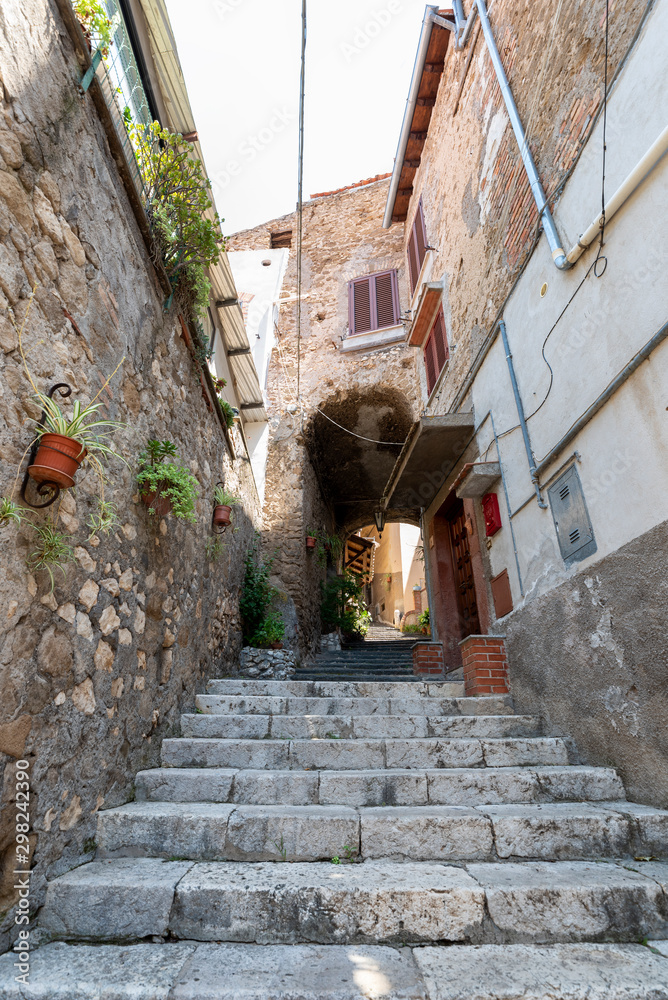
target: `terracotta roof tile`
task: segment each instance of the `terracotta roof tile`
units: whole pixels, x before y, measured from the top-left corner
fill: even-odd
[[[368,185],[377,181],[389,178],[391,176],[391,172],[382,174],[378,174],[373,177],[368,178],[340,188],[328,191],[311,194],[309,198],[313,199],[320,198],[340,193],[349,190]]]

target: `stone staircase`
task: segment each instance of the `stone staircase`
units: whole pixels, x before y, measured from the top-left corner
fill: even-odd
[[[328,651],[317,654],[313,665],[298,670],[295,676],[299,679],[310,680],[407,681],[414,681],[412,662],[412,646],[421,637],[416,635],[404,635],[398,630],[386,625],[372,624],[364,641],[354,643],[343,643],[341,651]]]
[[[99,813],[96,859],[51,881],[38,924],[43,943],[31,957],[30,988],[16,985],[12,955],[0,957],[0,1000],[435,1000],[668,1000],[668,863],[668,812],[627,802],[615,770],[574,765],[563,740],[541,736],[537,719],[514,714],[509,697],[465,698],[459,682],[264,681],[215,679],[182,722],[182,736],[162,742],[162,767],[137,774],[135,801]]]

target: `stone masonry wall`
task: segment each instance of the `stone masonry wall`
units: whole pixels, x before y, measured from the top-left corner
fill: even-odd
[[[538,220],[537,212],[484,38],[477,25],[465,50],[458,54],[450,44],[408,215],[406,230],[408,236],[420,195],[423,200],[428,243],[436,248],[431,280],[445,280],[444,309],[451,351],[448,368],[429,410],[434,413],[447,412],[534,242]],[[547,196],[554,199],[585,142],[603,95],[605,27],[605,4],[586,4],[578,0],[551,0],[538,4],[523,0],[496,0],[489,14],[493,31]],[[625,54],[647,4],[642,0],[618,0],[610,5],[609,80]]]
[[[275,570],[293,598],[299,612],[302,651],[313,651],[319,635],[320,582],[325,572],[305,546],[306,529],[333,531],[334,519],[330,499],[322,486],[322,469],[339,467],[341,456],[329,450],[319,458],[320,476],[305,445],[316,406],[327,408],[343,426],[356,429],[365,399],[372,411],[376,406],[375,390],[394,391],[414,417],[417,413],[417,385],[413,350],[404,343],[366,352],[342,353],[341,346],[348,324],[348,280],[376,271],[398,268],[401,312],[408,307],[402,227],[396,227],[389,233],[382,229],[382,217],[389,181],[383,180],[317,197],[305,204],[303,216],[303,286],[300,391],[305,414],[302,421],[296,405],[297,352],[296,261],[297,222],[295,213],[231,236],[229,250],[270,248],[270,233],[293,229],[292,246],[281,296],[296,299],[281,307],[277,332],[278,346],[273,350],[268,379],[270,441],[264,514],[267,549],[278,549]],[[356,440],[343,436],[347,450],[352,451]]]
[[[48,0],[6,1],[0,13],[0,493],[10,495],[38,413],[18,348],[17,330],[23,323],[23,348],[34,382],[42,391],[60,380],[71,384],[74,398],[89,401],[120,362],[125,359],[104,395],[105,413],[126,424],[113,438],[126,463],[110,461],[106,498],[117,505],[119,524],[109,535],[94,535],[88,525],[99,489],[98,479],[84,467],[73,490],[46,511],[34,513],[26,525],[0,527],[0,770],[4,773],[0,814],[0,950],[7,945],[12,924],[14,840],[14,760],[28,758],[31,774],[32,909],[42,903],[45,878],[77,864],[94,848],[97,810],[129,800],[135,771],[158,763],[161,738],[176,731],[180,714],[209,677],[233,666],[241,646],[238,606],[244,552],[259,512],[248,464],[232,460],[221,426],[205,402],[176,310],[163,311],[163,297],[91,99],[77,89],[79,71],[68,36]],[[201,484],[196,524],[152,519],[138,497],[134,479],[137,456],[149,438],[170,438]],[[53,593],[45,572],[32,574],[25,563],[36,541],[32,527],[53,520],[66,535],[76,557],[63,574],[57,571]],[[244,500],[234,515],[237,529],[216,561],[206,558],[213,486],[221,478]]]

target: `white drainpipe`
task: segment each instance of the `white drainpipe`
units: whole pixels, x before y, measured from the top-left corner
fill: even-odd
[[[668,127],[666,127],[638,164],[631,172],[606,205],[605,210],[605,223],[607,224],[614,215],[628,199],[649,173],[659,162],[668,150]],[[603,221],[603,215],[599,215],[566,255],[570,265],[574,264],[584,252],[600,234]]]

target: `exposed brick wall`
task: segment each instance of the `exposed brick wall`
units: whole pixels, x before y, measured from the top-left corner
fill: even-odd
[[[508,668],[504,637],[494,636],[471,635],[460,642],[462,655],[465,690],[465,696],[497,695],[509,693]]]
[[[444,308],[451,351],[448,369],[430,409],[435,413],[447,411],[475,354],[492,324],[532,246],[538,223],[537,212],[482,32],[474,29],[470,47],[458,54],[450,45],[408,214],[408,225],[422,196],[429,244],[436,247],[430,280],[445,280]],[[563,0],[560,17],[555,20],[558,0],[537,4],[524,0],[497,0],[489,13],[493,31],[547,196],[554,196],[581,151],[602,100],[604,63],[604,14],[602,5]],[[646,6],[644,0],[618,0],[610,5],[609,77],[623,58]],[[562,234],[565,242],[576,237],[577,233]]]
[[[425,675],[434,677],[437,676],[443,676],[444,670],[443,644],[439,642],[421,642],[412,647],[413,659],[413,674],[420,676]]]

